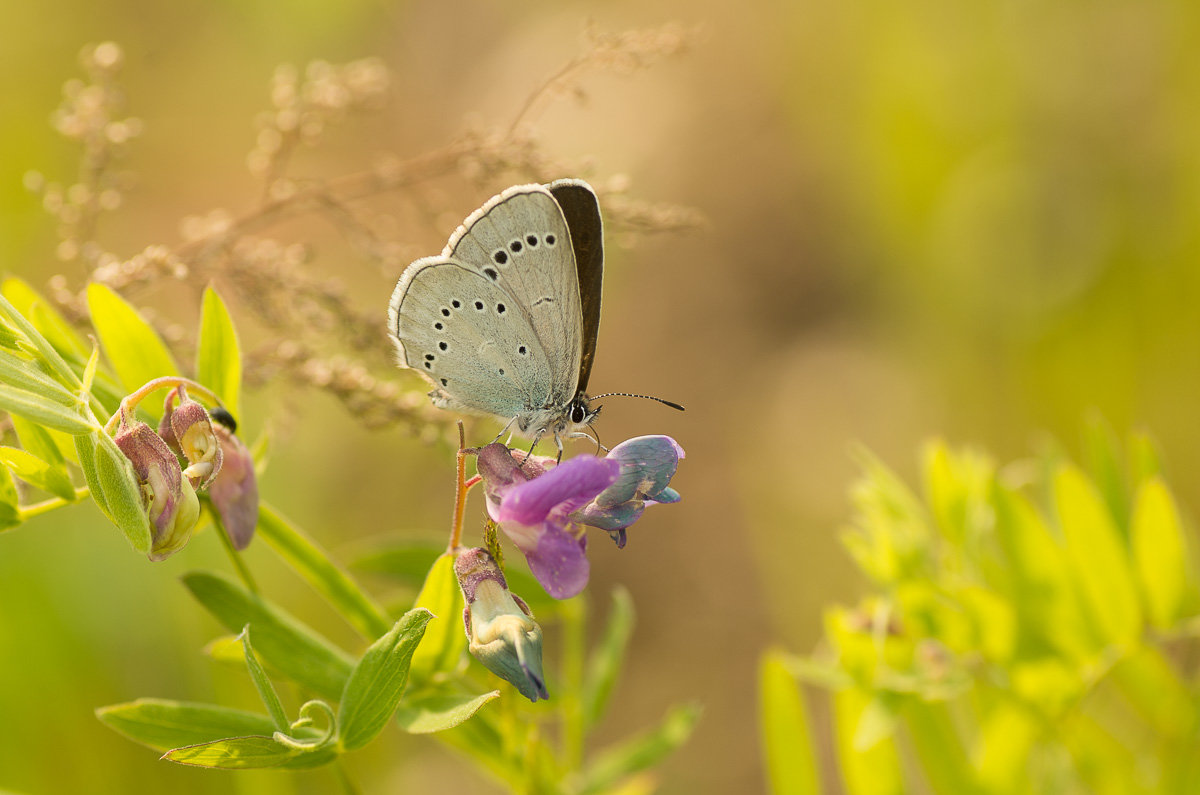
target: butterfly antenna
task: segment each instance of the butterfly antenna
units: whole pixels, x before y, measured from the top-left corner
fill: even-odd
[[[610,396],[622,396],[652,400],[658,402],[676,410],[683,411],[685,410],[683,406],[677,403],[661,398],[654,396],[638,394],[618,392],[606,393],[589,397],[589,401]]]

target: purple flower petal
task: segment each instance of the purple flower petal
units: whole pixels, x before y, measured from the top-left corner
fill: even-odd
[[[501,502],[492,515],[495,520],[502,523],[510,521],[525,525],[533,525],[543,522],[554,512],[565,515],[590,501],[617,479],[620,467],[617,462],[599,459],[592,456],[582,455],[564,462],[540,476],[521,484],[517,484],[500,494]]]
[[[565,599],[580,593],[587,583],[591,567],[585,553],[586,543],[585,538],[577,538],[563,528],[547,522],[546,531],[542,533],[534,550],[525,553],[533,575],[552,598]]]

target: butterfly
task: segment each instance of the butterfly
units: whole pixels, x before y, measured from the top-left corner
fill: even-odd
[[[589,436],[581,431],[598,416],[586,392],[595,356],[600,313],[603,266],[603,228],[598,199],[587,182],[567,178],[544,185],[530,184],[510,187],[473,212],[454,233],[440,256],[417,259],[402,273],[389,303],[389,326],[401,365],[414,369],[434,386],[429,395],[439,408],[496,416],[509,422],[504,429],[535,441],[552,434],[561,457],[563,438]]]

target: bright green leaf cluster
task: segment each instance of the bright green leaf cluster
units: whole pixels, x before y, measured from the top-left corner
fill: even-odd
[[[1200,769],[1189,761],[1198,738],[1200,691],[1192,672],[1178,669],[1165,647],[1196,634],[1200,584],[1190,557],[1190,538],[1148,438],[1135,436],[1124,451],[1110,428],[1094,419],[1085,427],[1085,469],[1057,451],[1000,469],[977,451],[956,452],[935,441],[923,451],[923,492],[912,490],[878,461],[864,454],[864,475],[852,491],[857,514],[844,539],[848,550],[875,587],[855,608],[834,607],[825,614],[825,641],[817,655],[800,659],[777,653],[767,656],[761,673],[762,721],[768,776],[776,792],[819,792],[805,696],[793,679],[831,691],[839,776],[847,793],[900,793],[927,787],[933,793],[1015,793],[1031,791],[1194,791],[1200,788]]]

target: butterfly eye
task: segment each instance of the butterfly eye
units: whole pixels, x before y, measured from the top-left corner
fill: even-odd
[[[582,404],[576,403],[572,408],[570,419],[574,423],[578,424],[583,422],[586,416],[586,409]]]

